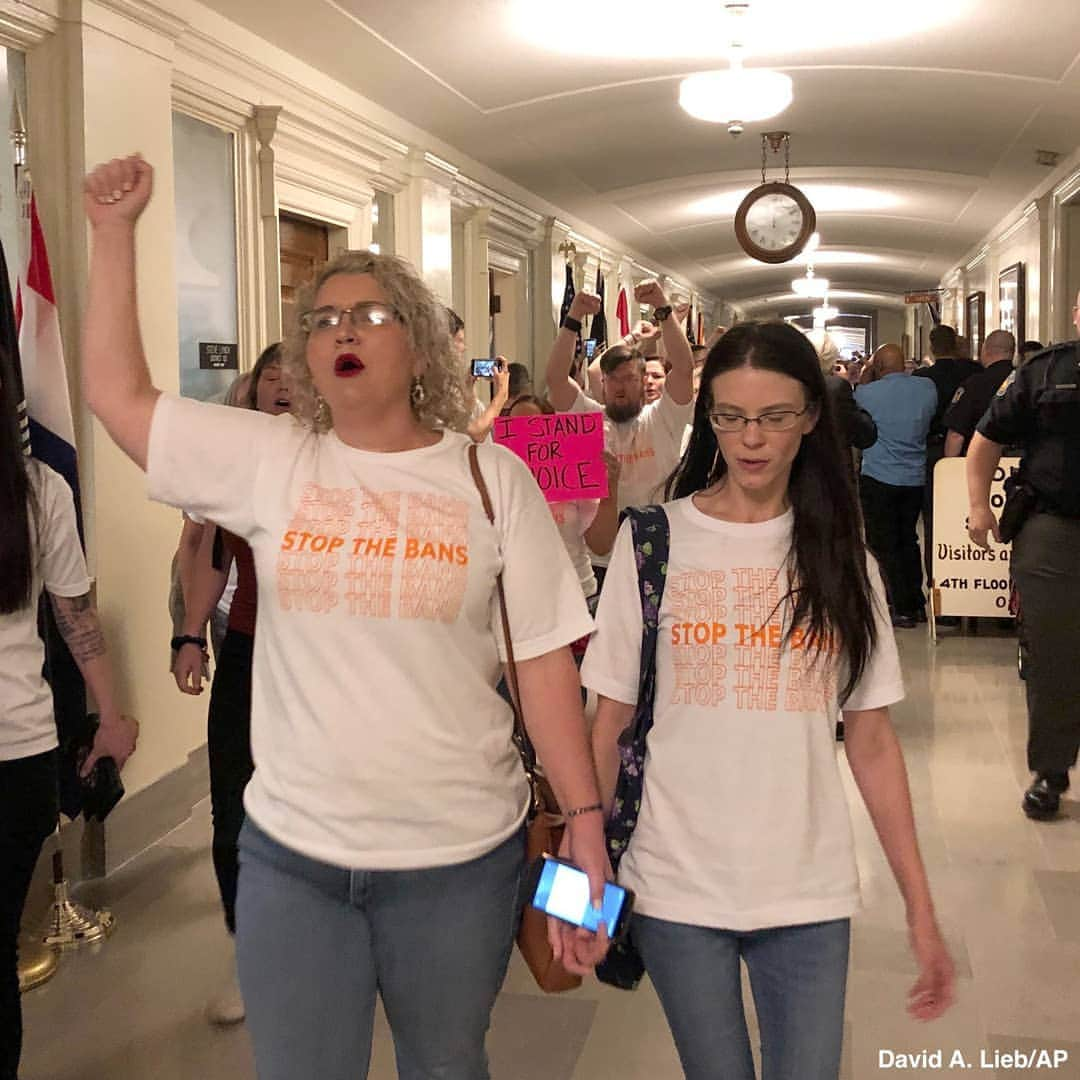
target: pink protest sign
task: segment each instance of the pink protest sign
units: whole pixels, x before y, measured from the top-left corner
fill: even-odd
[[[607,473],[603,459],[604,440],[603,413],[565,413],[508,418],[500,417],[494,421],[493,440],[506,446],[526,462],[548,502],[605,498],[608,493]]]

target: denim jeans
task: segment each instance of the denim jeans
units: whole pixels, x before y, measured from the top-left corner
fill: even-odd
[[[20,923],[34,869],[43,844],[56,828],[58,810],[57,779],[57,751],[51,750],[34,756],[0,762],[0,1080],[16,1080],[22,1044],[22,1021],[17,969],[17,946]]]
[[[518,918],[517,894],[524,861],[524,831],[518,832],[484,856],[463,864],[410,871],[347,870],[302,856],[269,838],[248,818],[241,831],[237,948],[239,975],[260,1080],[362,1080],[368,1072],[376,997],[380,994],[394,1039],[399,1080],[488,1080],[485,1041],[492,1008],[506,972]]]
[[[741,932],[701,927],[633,915],[632,934],[666,1014],[687,1080],[754,1080],[754,1068],[743,1006],[740,976],[740,957],[747,964],[761,1037],[762,1080],[836,1080],[840,1066],[850,930],[850,919]]]
[[[244,819],[243,793],[254,769],[250,745],[251,682],[252,674],[253,636],[229,629],[219,652],[212,686],[208,716],[208,748],[213,828],[212,855],[227,927],[230,933],[235,933],[235,910],[238,872],[238,839]]]

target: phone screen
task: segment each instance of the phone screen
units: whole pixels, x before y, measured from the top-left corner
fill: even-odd
[[[497,361],[493,359],[478,359],[472,359],[471,366],[471,374],[476,377],[492,378],[496,374],[497,368]]]
[[[573,866],[545,857],[531,905],[550,915],[592,931],[598,930],[601,917],[606,924],[609,937],[615,938],[621,912],[627,896],[626,890],[609,882],[605,887],[602,912],[595,911],[591,905],[588,878],[584,872]]]
[[[591,361],[595,355],[598,342],[594,339],[590,339],[585,342],[585,355],[586,359]]]

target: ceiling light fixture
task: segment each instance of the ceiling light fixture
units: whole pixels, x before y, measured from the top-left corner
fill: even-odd
[[[827,296],[830,283],[828,279],[815,277],[813,267],[809,265],[805,277],[797,278],[792,281],[791,286],[793,293],[801,297],[820,298],[824,300]]]
[[[699,119],[714,123],[726,123],[730,133],[736,136],[742,133],[745,124],[774,117],[790,106],[793,95],[791,78],[779,72],[763,69],[744,69],[739,59],[733,59],[730,70],[698,73],[683,80],[680,86],[679,103],[687,113]]]

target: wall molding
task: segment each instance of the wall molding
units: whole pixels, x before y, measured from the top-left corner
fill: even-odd
[[[38,5],[33,5],[15,0],[5,0],[0,6],[0,43],[7,47],[28,50],[41,43],[58,30],[61,21],[58,2]]]

